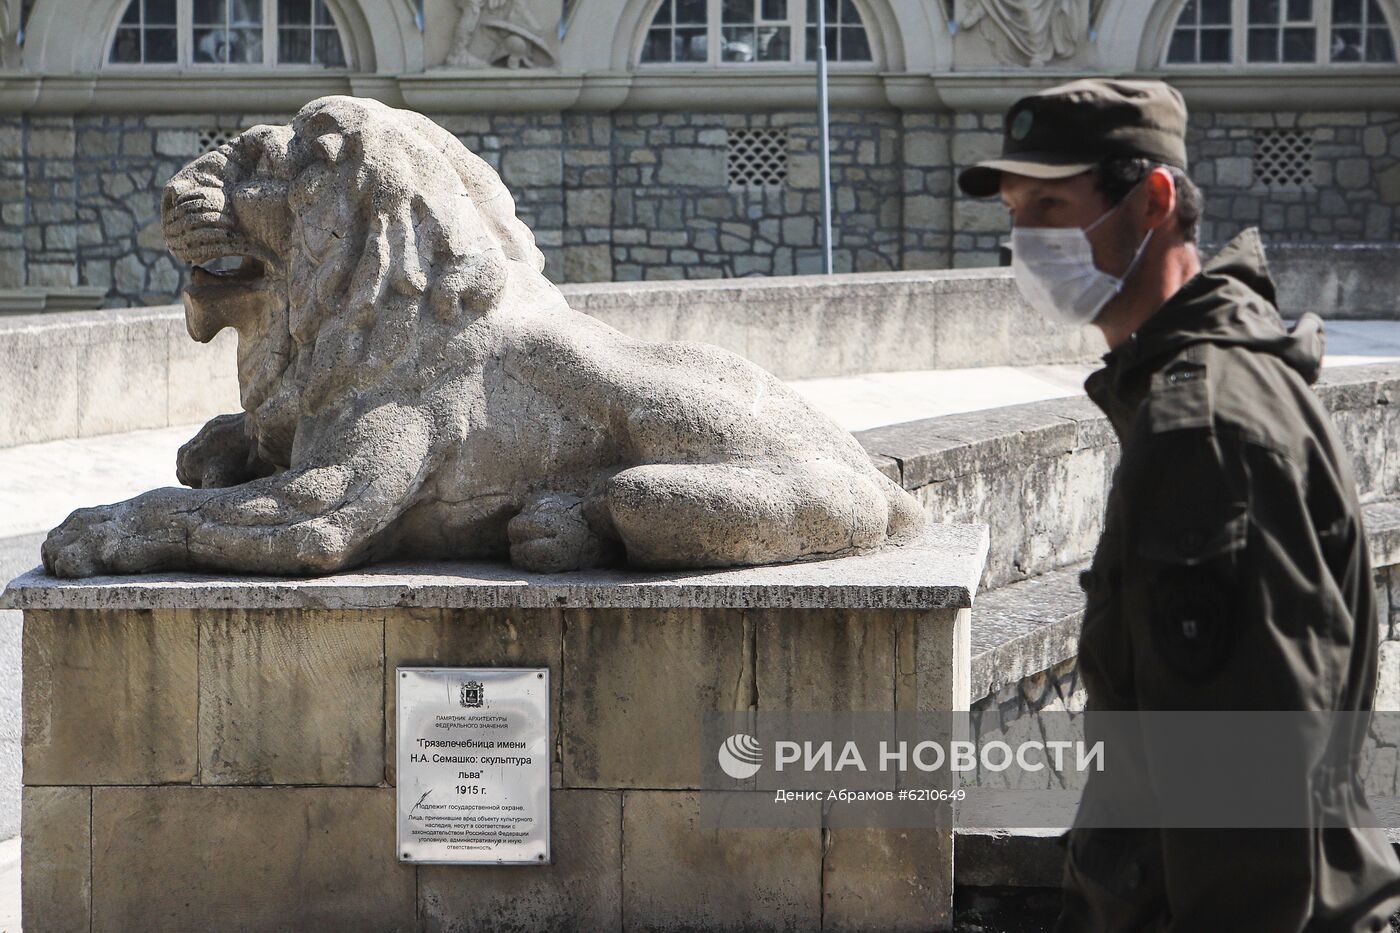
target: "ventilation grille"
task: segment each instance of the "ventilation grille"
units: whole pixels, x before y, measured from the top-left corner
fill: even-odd
[[[1261,130],[1255,134],[1253,170],[1256,183],[1272,188],[1297,188],[1310,187],[1313,183],[1313,139],[1310,133],[1293,130]]]
[[[241,130],[224,128],[206,127],[199,131],[199,152],[204,153],[210,152],[241,134]]]
[[[744,129],[728,131],[727,181],[731,187],[763,187],[780,186],[785,183],[788,171],[788,135],[785,129]]]

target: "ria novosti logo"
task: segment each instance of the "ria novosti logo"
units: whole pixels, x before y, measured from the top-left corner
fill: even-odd
[[[760,743],[753,736],[743,733],[732,734],[721,746],[718,755],[718,759],[721,769],[730,777],[737,780],[743,780],[751,777],[759,771],[762,765],[763,753]]]

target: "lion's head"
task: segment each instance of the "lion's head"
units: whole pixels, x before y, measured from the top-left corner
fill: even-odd
[[[256,126],[186,166],[167,184],[162,201],[162,227],[171,253],[194,267],[185,297],[187,325],[193,338],[206,342],[226,326],[239,330],[239,371],[244,409],[265,458],[287,465],[297,419],[320,408],[334,388],[333,377],[361,386],[384,377],[385,370],[403,366],[404,374],[431,371],[419,333],[425,327],[452,330],[497,306],[514,266],[537,278],[545,263],[528,227],[516,217],[511,195],[492,168],[428,118],[368,100],[333,95],[308,103],[288,126]]]

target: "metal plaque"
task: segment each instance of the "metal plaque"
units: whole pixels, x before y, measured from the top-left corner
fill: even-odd
[[[543,668],[397,668],[397,857],[402,862],[474,864],[544,864],[550,861],[549,815],[551,759],[548,670]]]

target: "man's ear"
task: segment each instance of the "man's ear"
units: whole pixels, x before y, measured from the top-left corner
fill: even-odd
[[[1155,167],[1144,180],[1145,196],[1144,217],[1147,228],[1156,229],[1171,219],[1176,214],[1176,193],[1175,184],[1170,171],[1163,167]]]

